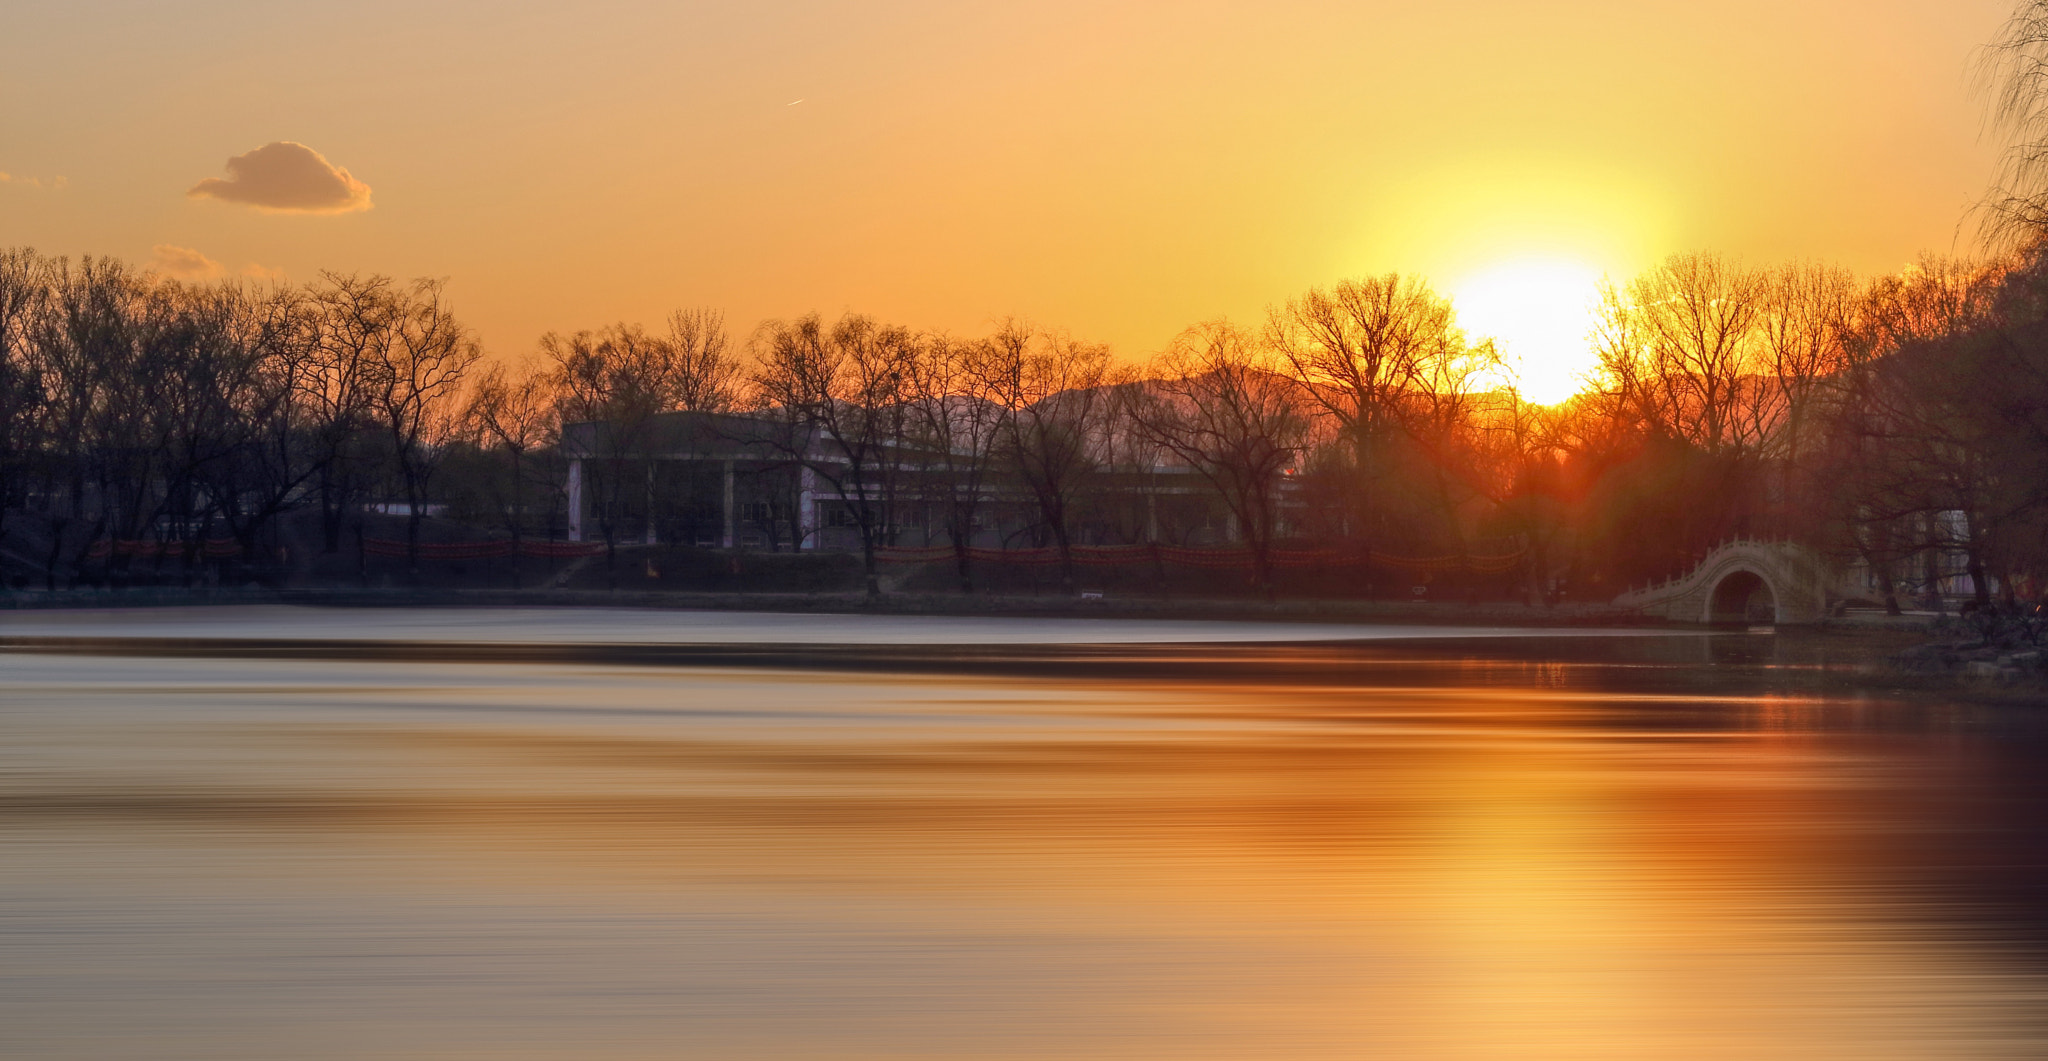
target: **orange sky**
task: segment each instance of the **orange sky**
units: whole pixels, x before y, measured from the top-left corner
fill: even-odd
[[[1305,286],[1383,270],[1421,271],[1443,289],[1506,258],[1559,258],[1622,276],[1673,250],[1702,248],[1760,260],[1820,257],[1866,272],[1893,269],[1923,250],[1969,249],[1962,217],[1993,171],[1970,62],[2009,8],[2009,0],[1743,0],[1715,5],[1659,0],[1439,3],[1046,1],[1005,5],[926,2],[262,4],[229,0],[173,4],[12,0],[0,58],[0,243],[230,272],[267,269],[305,280],[321,268],[449,277],[458,308],[497,354],[526,353],[540,332],[661,318],[674,306],[721,307],[742,336],[762,317],[852,309],[969,334],[1013,313],[1144,356],[1191,322],[1224,314],[1247,322]],[[236,156],[277,140],[305,143],[370,189],[371,209],[321,215],[264,213],[241,202],[185,194]]]

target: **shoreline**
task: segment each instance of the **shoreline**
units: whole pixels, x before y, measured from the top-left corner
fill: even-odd
[[[1256,621],[1551,628],[1598,627],[1710,629],[1696,624],[1677,623],[1604,603],[1567,602],[1548,607],[1501,601],[1484,602],[1287,598],[1264,600],[1243,598],[1099,597],[894,592],[871,598],[859,592],[784,593],[652,590],[504,589],[366,589],[326,588],[94,589],[47,591],[0,591],[0,611],[69,610],[278,604],[317,607],[429,607],[433,608],[542,607],[911,616]],[[1932,620],[1913,617],[1887,621],[1855,617],[1823,621],[1825,627],[1927,630]]]
[[[2035,674],[2024,680],[1986,680],[1963,671],[1931,671],[1900,666],[1900,654],[1940,642],[1935,617],[1849,616],[1813,624],[1740,630],[1670,622],[1599,605],[1563,604],[1548,609],[1512,603],[1292,600],[1267,601],[975,596],[952,594],[763,594],[655,591],[252,589],[163,591],[131,589],[0,593],[0,611],[92,611],[191,607],[286,606],[341,609],[532,609],[718,612],[918,618],[1073,619],[1377,625],[1443,629],[1445,638],[1406,638],[1415,645],[1463,640],[1473,628],[1514,628],[1563,638],[1600,629],[1699,635],[1736,649],[1701,660],[1702,669],[1776,672],[1788,687],[1948,698],[1987,704],[2048,704],[2048,685]],[[627,652],[638,662],[696,665],[794,662],[831,669],[849,664],[852,658],[817,645],[791,655],[791,646],[766,644],[677,647]],[[116,639],[86,637],[74,639],[0,638],[0,650],[37,652],[39,645],[67,652],[120,652]],[[929,650],[863,647],[867,666],[891,667],[933,657]],[[1003,648],[975,654],[983,665],[1049,660],[1048,653]],[[217,650],[227,655],[293,653],[285,644],[267,638]],[[197,646],[135,645],[144,654],[182,654]]]

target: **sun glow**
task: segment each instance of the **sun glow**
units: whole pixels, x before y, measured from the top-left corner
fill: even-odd
[[[1450,293],[1461,326],[1473,340],[1492,338],[1499,346],[1512,383],[1524,398],[1542,404],[1555,404],[1582,390],[1595,361],[1587,336],[1593,325],[1601,274],[1580,262],[1556,259],[1527,259],[1494,264],[1463,278]]]

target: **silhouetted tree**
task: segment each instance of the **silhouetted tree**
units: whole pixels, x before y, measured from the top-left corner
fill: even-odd
[[[794,460],[832,488],[838,508],[851,520],[859,535],[868,596],[881,593],[875,548],[884,544],[893,522],[897,480],[904,461],[901,446],[919,351],[917,338],[905,328],[880,324],[865,316],[847,315],[828,328],[817,314],[810,314],[791,321],[765,324],[757,337],[757,369],[753,379],[760,405],[783,418],[786,431],[777,444]]]
[[[530,458],[536,450],[553,443],[557,437],[556,403],[548,368],[531,360],[512,365],[501,362],[490,364],[477,377],[462,415],[466,430],[480,450],[503,452],[508,465],[503,496],[493,497],[493,508],[500,516],[514,544],[512,578],[515,588],[519,583],[519,549],[527,525],[526,504]]]
[[[1267,355],[1255,338],[1224,322],[1211,322],[1186,330],[1158,360],[1147,382],[1128,389],[1132,422],[1142,435],[1192,468],[1217,491],[1252,554],[1255,578],[1262,591],[1272,592],[1271,545],[1280,521],[1280,480],[1294,466],[1308,438],[1309,424],[1294,384],[1281,372],[1282,362]]]
[[[1007,435],[1010,412],[992,381],[1002,377],[1002,371],[988,362],[997,356],[989,341],[959,341],[936,335],[926,337],[911,364],[910,443],[922,475],[927,503],[936,504],[942,514],[962,593],[972,592],[971,546],[999,445]]]
[[[1401,427],[1400,406],[1419,381],[1468,356],[1464,337],[1456,328],[1451,305],[1418,279],[1391,273],[1313,289],[1270,313],[1266,336],[1307,398],[1335,422],[1337,433],[1350,447],[1355,479],[1356,532],[1370,538],[1381,515],[1375,503],[1373,484],[1389,470],[1388,444]]]
[[[1034,499],[1040,525],[1060,554],[1063,588],[1071,593],[1075,584],[1072,548],[1072,524],[1076,502],[1098,464],[1108,424],[1117,411],[1113,389],[1122,379],[1112,367],[1108,348],[1035,329],[1012,320],[987,339],[975,372],[978,384],[1001,411],[998,454],[1007,471],[1016,476]]]
[[[394,469],[407,506],[407,546],[409,574],[417,580],[419,533],[429,495],[429,485],[439,465],[443,446],[455,437],[459,424],[462,392],[467,373],[482,355],[477,342],[446,305],[441,282],[421,280],[407,288],[388,290],[392,303],[388,337],[375,347],[378,355],[368,368],[369,406],[386,439]]]

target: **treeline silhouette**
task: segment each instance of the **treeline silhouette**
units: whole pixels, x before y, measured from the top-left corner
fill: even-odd
[[[1976,595],[2032,595],[2048,539],[2048,257],[2032,250],[1987,263],[1937,259],[1867,282],[1825,265],[1752,268],[1707,254],[1680,255],[1604,294],[1591,343],[1599,366],[1578,398],[1550,407],[1521,400],[1495,346],[1463,335],[1448,302],[1417,277],[1378,276],[1307,290],[1250,326],[1215,320],[1193,326],[1145,364],[1119,363],[1106,347],[1012,320],[977,338],[923,331],[854,314],[766,322],[737,343],[714,311],[679,311],[656,330],[629,324],[547,336],[522,360],[487,359],[436,283],[329,273],[304,286],[177,283],[101,257],[71,261],[17,249],[0,252],[0,562],[14,586],[144,581],[139,554],[180,578],[264,578],[282,521],[301,521],[327,553],[344,551],[372,512],[401,518],[415,571],[423,532],[559,539],[567,528],[563,425],[595,421],[619,438],[666,412],[743,413],[820,441],[873,577],[876,548],[954,541],[967,585],[967,547],[997,493],[1023,500],[1029,542],[1062,551],[1156,534],[1121,516],[1136,474],[1168,467],[1192,477],[1269,586],[1271,550],[1290,543],[1456,556],[1512,540],[1527,557],[1511,578],[1526,593],[1604,598],[1631,582],[1677,573],[1728,537],[1796,538],[1866,567],[1888,604],[1964,573]],[[596,491],[591,516],[606,539],[632,538],[622,511]]]

